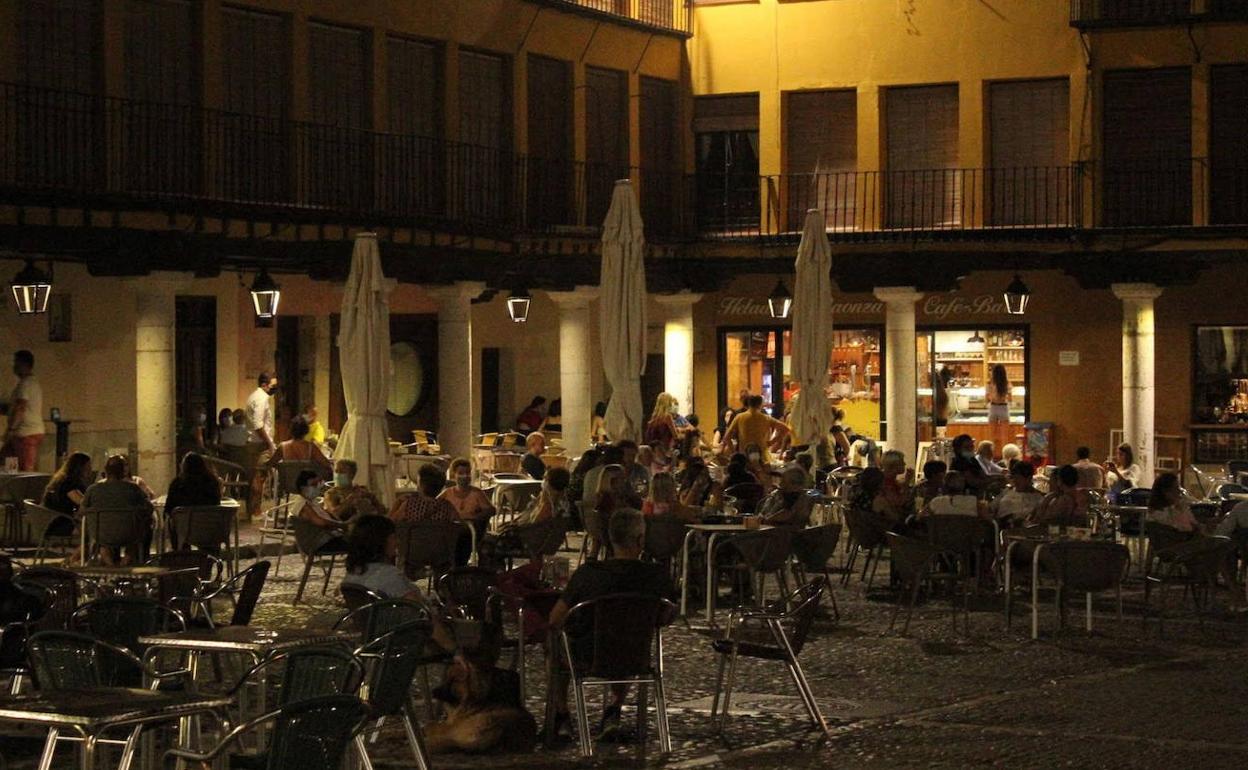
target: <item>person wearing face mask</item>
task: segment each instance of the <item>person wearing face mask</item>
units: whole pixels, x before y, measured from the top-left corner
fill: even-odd
[[[813,507],[814,499],[808,492],[806,473],[801,467],[790,466],[781,474],[779,488],[770,494],[759,504],[758,513],[765,524],[790,526],[802,529],[808,524]]]
[[[300,495],[294,500],[291,513],[311,523],[319,528],[342,531],[344,527],[344,523],[324,508],[323,503],[320,499],[322,488],[322,479],[316,471],[310,470],[304,470],[297,476],[297,486]]]
[[[324,509],[341,522],[346,522],[363,515],[385,515],[386,511],[379,500],[367,487],[355,485],[354,481],[358,468],[353,460],[343,458],[335,461],[333,474],[334,486],[325,493],[323,504]]]
[[[465,458],[461,457],[453,460],[450,465],[447,476],[451,484],[440,493],[438,497],[449,502],[456,510],[461,520],[477,522],[483,526],[494,513],[495,509],[485,492],[471,483],[471,463]]]
[[[257,379],[257,387],[247,399],[245,413],[248,432],[248,470],[251,476],[251,480],[247,503],[248,516],[254,516],[261,508],[264,485],[268,477],[267,466],[276,450],[274,412],[272,397],[278,386],[278,379],[267,372],[261,371]]]

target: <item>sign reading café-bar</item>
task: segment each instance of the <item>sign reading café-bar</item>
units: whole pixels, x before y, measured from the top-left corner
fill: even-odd
[[[919,313],[934,321],[969,316],[1006,316],[1006,307],[1001,294],[983,294],[972,296],[949,294],[935,294],[925,298],[917,308]],[[770,314],[766,300],[752,297],[738,296],[726,296],[721,298],[717,311],[720,318],[746,319],[758,317],[769,318]],[[875,299],[852,300],[834,299],[830,309],[834,317],[845,316],[868,316],[883,317],[885,304]]]

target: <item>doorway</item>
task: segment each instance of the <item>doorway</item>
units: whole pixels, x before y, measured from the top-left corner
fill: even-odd
[[[437,315],[411,314],[391,314],[390,319],[391,355],[391,370],[390,395],[387,407],[388,434],[391,439],[407,443],[413,441],[412,429],[436,429],[438,413],[437,362]],[[340,327],[340,316],[335,314],[331,316],[329,429],[340,432],[347,418],[337,337]]]
[[[204,430],[216,419],[216,297],[178,296],[175,300],[175,370],[177,453],[179,458],[186,452],[200,447],[198,428],[202,417]]]

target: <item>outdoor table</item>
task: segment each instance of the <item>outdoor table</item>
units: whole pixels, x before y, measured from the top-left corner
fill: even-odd
[[[770,529],[769,524],[751,528],[743,524],[686,524],[688,530],[682,544],[681,579],[681,600],[680,609],[682,617],[687,615],[689,569],[689,549],[692,538],[696,536],[707,536],[706,560],[705,615],[708,625],[714,625],[714,602],[715,598],[714,571],[714,551],[716,539],[722,534],[729,534]]]
[[[131,765],[142,728],[152,723],[184,719],[208,711],[218,711],[230,703],[228,698],[181,692],[170,692],[125,688],[93,688],[74,690],[46,691],[27,694],[0,696],[0,720],[49,726],[38,770],[50,770],[56,741],[63,731],[72,730],[82,739],[81,766],[84,770],[95,767],[95,747],[104,733],[112,728],[127,727],[133,728],[126,740],[118,770],[127,770]],[[181,730],[179,738],[182,743],[187,739],[186,730]]]
[[[169,567],[156,565],[113,566],[97,565],[74,565],[65,568],[79,575],[115,585],[124,581],[143,582],[147,584],[149,596],[152,582],[154,582],[163,587],[169,579],[190,574],[198,574],[199,567]],[[162,591],[157,593],[162,602],[170,599]]]
[[[1019,533],[1006,531],[1002,536],[1009,542],[1005,556],[1005,603],[1007,618],[1010,612],[1012,597],[1012,553],[1015,548],[1023,544],[1030,544],[1033,548],[1031,559],[1031,614],[1032,618],[1031,631],[1031,639],[1038,639],[1039,607],[1039,580],[1041,556],[1046,546],[1056,543],[1075,539],[1063,534]],[[1092,602],[1089,594],[1087,601]]]
[[[4,516],[3,525],[0,529],[0,544],[15,546],[22,544],[30,539],[24,529],[21,508],[23,495],[39,485],[45,486],[50,478],[49,474],[33,472],[7,471],[0,471],[0,515]]]

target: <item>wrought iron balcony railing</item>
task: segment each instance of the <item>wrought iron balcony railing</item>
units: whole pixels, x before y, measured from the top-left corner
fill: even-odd
[[[687,0],[534,0],[541,3],[577,12],[590,12],[594,14],[662,31],[686,35],[691,34],[691,2]]]
[[[1070,9],[1071,25],[1080,28],[1160,26],[1206,22],[1248,21],[1248,0],[1071,0]]]

